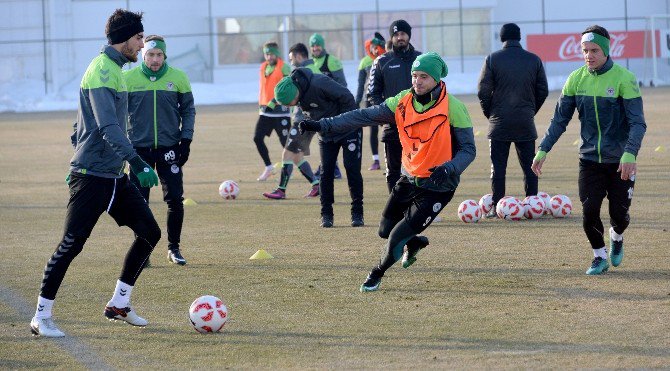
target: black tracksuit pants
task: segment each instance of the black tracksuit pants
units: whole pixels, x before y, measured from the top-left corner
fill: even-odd
[[[321,216],[333,216],[334,190],[334,170],[338,155],[341,147],[343,150],[343,161],[350,195],[352,200],[351,205],[351,215],[363,215],[363,179],[361,174],[362,138],[362,129],[358,129],[336,142],[319,140],[322,168],[320,183],[320,190],[321,212]]]
[[[493,205],[496,205],[498,201],[505,196],[505,191],[506,171],[510,148],[511,144],[514,143],[518,159],[524,174],[524,186],[525,196],[537,195],[538,189],[538,177],[531,169],[532,162],[535,154],[535,141],[520,141],[516,142],[489,140],[490,150],[490,156],[492,164],[491,169],[491,178],[493,201]]]

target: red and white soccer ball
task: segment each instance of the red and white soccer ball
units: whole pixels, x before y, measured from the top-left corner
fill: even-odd
[[[521,202],[524,207],[524,217],[528,219],[537,219],[543,216],[545,212],[545,206],[544,202],[540,197],[536,196],[528,196]]]
[[[239,186],[235,181],[231,180],[226,180],[220,184],[219,189],[219,193],[221,197],[227,200],[237,199],[236,198],[239,194],[240,190]]]
[[[567,196],[563,195],[556,195],[551,198],[550,203],[550,207],[552,215],[557,218],[562,218],[567,217],[571,214],[572,206],[571,200]]]
[[[538,191],[537,196],[541,198],[544,203],[545,209],[545,214],[549,215],[553,214],[551,213],[550,204],[551,196],[545,192],[539,192]]]
[[[496,212],[499,218],[507,220],[517,221],[523,219],[523,207],[521,203],[517,198],[510,196],[506,196],[499,200],[496,206]]]
[[[468,223],[474,223],[479,221],[482,215],[482,211],[479,205],[476,201],[472,200],[465,200],[459,205],[458,212],[458,216],[463,222]]]
[[[192,303],[189,309],[189,315],[190,321],[194,329],[200,333],[207,334],[221,331],[228,319],[228,309],[221,299],[210,295],[206,295],[198,298]]]
[[[479,201],[479,205],[481,209],[484,214],[488,214],[494,207],[492,194],[487,194],[483,196],[482,196]]]

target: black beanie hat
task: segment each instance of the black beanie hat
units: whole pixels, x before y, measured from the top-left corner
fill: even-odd
[[[411,38],[411,27],[406,21],[401,19],[402,20],[397,20],[393,22],[390,26],[389,33],[392,38],[394,34],[399,31],[403,31],[404,32]]]
[[[521,39],[520,32],[520,28],[514,23],[505,24],[501,27],[500,34],[500,39],[502,43],[508,40],[515,40],[519,41]]]
[[[118,9],[109,17],[105,31],[109,45],[119,44],[125,42],[135,35],[144,31],[142,21],[143,13],[135,13],[122,9]]]

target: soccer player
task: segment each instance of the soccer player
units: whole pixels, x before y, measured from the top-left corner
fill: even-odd
[[[269,177],[273,175],[274,169],[270,158],[268,149],[264,142],[264,138],[270,136],[273,130],[277,133],[282,147],[285,146],[289,131],[290,125],[290,112],[288,107],[280,105],[276,107],[273,100],[273,89],[279,81],[290,73],[290,67],[281,59],[278,44],[275,42],[268,42],[263,45],[263,50],[265,61],[261,65],[260,69],[259,110],[259,118],[256,124],[253,140],[265,166],[265,168],[261,174],[257,179],[259,181],[266,181]]]
[[[295,164],[303,176],[310,182],[311,186],[310,191],[303,197],[310,198],[319,196],[319,178],[314,175],[310,164],[304,157],[310,155],[310,144],[314,134],[310,132],[301,134],[298,130],[297,123],[303,119],[304,115],[298,106],[295,110],[296,119],[293,120],[294,124],[289,133],[289,137],[282,153],[283,163],[278,187],[274,191],[262,193],[264,197],[271,199],[286,199],[286,190]],[[308,51],[306,46],[301,43],[297,43],[289,48],[289,59],[292,66],[296,68],[301,67],[309,68],[313,73],[320,73],[311,59],[308,58]]]
[[[343,156],[351,200],[351,226],[359,227],[364,225],[363,210],[363,181],[361,173],[361,153],[362,131],[359,127],[352,129],[320,136],[319,142],[323,169],[320,180],[321,224],[323,228],[333,228],[334,220],[333,204],[334,200],[334,166],[341,147],[343,150]],[[297,68],[291,74],[280,81],[275,88],[275,99],[281,104],[292,106],[298,105],[306,117],[317,119],[333,116],[356,109],[354,98],[348,89],[322,74],[314,74],[309,68]]]
[[[163,36],[151,35],[145,39],[145,46],[142,52],[144,63],[124,73],[128,90],[129,118],[128,135],[138,155],[157,171],[163,189],[163,199],[167,204],[168,260],[174,264],[185,265],[186,261],[180,252],[180,239],[184,217],[183,194],[183,168],[188,160],[194,131],[195,113],[194,101],[189,80],[184,72],[167,64],[166,44]],[[149,201],[150,188],[142,187],[136,175],[131,174],[130,179],[139,189],[145,200]]]
[[[374,38],[365,41],[365,47],[366,54],[361,60],[359,64],[358,88],[356,98],[356,103],[360,108],[365,108],[371,105],[367,98],[367,87],[371,68],[374,60],[385,52],[385,40],[381,34],[375,31]],[[378,151],[378,136],[379,126],[370,126],[370,138],[369,140],[372,154],[373,162],[368,170],[372,171],[381,169],[380,167]]]
[[[478,95],[483,113],[489,121],[488,137],[489,141],[491,165],[491,185],[494,205],[505,196],[506,169],[511,144],[514,143],[518,159],[524,174],[525,196],[538,195],[538,178],[531,170],[537,136],[534,117],[543,104],[548,94],[547,80],[541,59],[536,55],[523,49],[520,43],[520,29],[515,23],[509,23],[502,26],[500,32],[500,39],[503,43],[502,49],[487,56],[481,71],[478,86]],[[496,217],[496,211],[493,207],[486,217]]]
[[[532,164],[532,170],[539,176],[548,153],[566,129],[576,108],[579,113],[581,138],[578,185],[580,198],[583,208],[583,227],[595,257],[585,274],[596,275],[606,272],[610,266],[604,240],[604,227],[600,217],[600,212],[604,196],[608,198],[611,229],[609,229],[610,245],[609,257],[613,266],[619,266],[623,258],[623,234],[630,222],[629,208],[631,204],[637,171],[637,157],[646,129],[642,100],[636,78],[632,72],[614,62],[609,55],[610,37],[606,29],[595,24],[582,32],[581,44],[585,65],[571,73],[564,86],[549,127],[540,144]]]
[[[374,60],[370,73],[368,92],[368,100],[373,105],[379,105],[386,99],[394,96],[404,90],[409,89],[412,85],[411,67],[414,61],[420,52],[415,50],[410,42],[411,36],[411,26],[404,20],[396,20],[390,25],[389,32],[392,44],[392,49]],[[383,129],[381,140],[384,144],[387,186],[390,193],[401,174],[401,159],[402,149],[397,128],[392,124],[386,124]]]
[[[65,336],[52,319],[52,309],[57,292],[71,262],[82,250],[101,213],[106,212],[120,225],[130,227],[136,236],[127,253],[114,293],[104,310],[104,315],[111,320],[121,320],[135,326],[147,326],[147,321],[136,314],[130,303],[131,293],[148,257],[160,238],[161,231],[147,203],[137,189],[129,180],[124,171],[127,161],[143,187],[158,185],[158,177],[152,168],[137,154],[126,135],[125,122],[128,113],[126,85],[120,68],[126,63],[137,61],[137,55],[143,46],[143,36],[142,13],[135,13],[118,8],[108,19],[105,29],[108,43],[89,65],[82,79],[79,93],[80,101],[76,129],[72,137],[76,152],[70,162],[70,172],[67,178],[70,194],[62,239],[46,265],[35,314],[30,324],[32,334],[47,337],[61,337]]]
[[[460,181],[460,176],[475,158],[476,150],[471,120],[464,104],[447,92],[446,85],[441,79],[447,76],[447,65],[437,53],[430,52],[418,56],[412,67],[412,88],[401,92],[378,105],[315,121],[306,120],[298,124],[301,130],[317,131],[323,136],[332,135],[365,126],[391,124],[397,128],[402,150],[402,164],[406,172],[394,186],[383,211],[378,233],[381,238],[387,239],[380,262],[372,270],[360,288],[361,292],[375,291],[379,289],[382,278],[387,270],[402,257],[402,264],[405,269],[415,262],[418,251],[429,244],[428,238],[418,235],[424,231],[452,198]]]

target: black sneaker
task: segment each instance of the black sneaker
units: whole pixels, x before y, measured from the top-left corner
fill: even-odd
[[[169,261],[175,264],[182,265],[182,266],[186,264],[186,261],[181,254],[179,249],[170,249],[168,252],[168,261]]]
[[[322,217],[321,227],[325,228],[329,228],[333,227],[334,221],[334,220],[333,216],[329,216],[325,215]]]
[[[369,274],[364,282],[360,287],[360,292],[368,292],[377,291],[381,285],[382,275],[378,268],[374,268]]]
[[[402,259],[402,264],[403,268],[408,268],[417,260],[416,256],[419,251],[429,245],[429,241],[427,237],[417,235],[416,238],[410,239],[407,244],[407,247],[403,254]]]
[[[354,227],[360,227],[364,226],[364,218],[362,214],[353,214],[351,220],[351,226]]]

